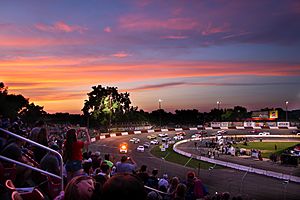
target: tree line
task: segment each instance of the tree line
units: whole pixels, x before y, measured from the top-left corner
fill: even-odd
[[[44,111],[44,107],[30,103],[28,98],[26,98],[20,94],[9,94],[8,89],[1,81],[0,84],[0,117],[14,119],[19,116],[24,122],[30,125],[36,121],[42,119],[51,123],[63,123],[78,124],[82,126],[86,126],[103,129],[108,129],[112,127],[123,126],[129,126],[150,125],[156,127],[174,126],[172,127],[181,126],[179,127],[189,126],[204,125],[213,121],[244,121],[251,118],[252,112],[241,106],[235,106],[232,108],[213,109],[209,112],[201,112],[195,109],[179,110],[175,110],[175,113],[168,112],[163,109],[158,109],[150,112],[146,112],[138,107],[131,106],[130,94],[126,92],[124,93],[120,93],[117,87],[105,87],[101,85],[93,86],[91,91],[87,94],[87,98],[83,103],[82,114],[78,114],[60,113],[50,114]],[[300,114],[300,110],[288,111],[289,121],[299,121]],[[278,111],[278,121],[284,121],[286,112],[281,108],[276,108]],[[271,110],[270,108],[265,108],[260,111],[266,111]]]

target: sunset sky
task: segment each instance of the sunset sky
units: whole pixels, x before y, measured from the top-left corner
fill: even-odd
[[[9,93],[21,94],[36,104],[44,106],[44,110],[51,113],[58,112],[80,113],[88,93],[93,85],[111,86],[118,87],[120,92],[129,91],[132,105],[147,111],[158,110],[158,99],[162,99],[162,108],[172,112],[177,109],[197,109],[201,112],[210,110],[217,107],[217,101],[221,102],[220,108],[229,108],[235,105],[240,105],[252,110],[268,107],[281,107],[285,109],[285,101],[289,101],[288,110],[300,109],[300,1],[278,0],[253,0],[249,1],[201,0],[116,0],[112,1],[102,0],[48,0],[22,1],[0,0],[0,79],[9,89]]]

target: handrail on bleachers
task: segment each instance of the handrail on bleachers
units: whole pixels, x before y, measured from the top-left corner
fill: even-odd
[[[34,145],[47,150],[57,155],[60,161],[60,168],[61,168],[60,172],[60,176],[58,176],[55,174],[53,174],[43,170],[37,168],[11,159],[0,155],[0,159],[3,160],[14,163],[15,164],[20,165],[24,167],[30,168],[32,170],[49,175],[49,176],[57,178],[61,180],[61,191],[65,190],[64,189],[63,174],[63,159],[60,153],[50,148],[33,141],[18,135],[4,129],[0,128],[0,131],[5,133],[9,135],[19,139],[27,142]]]

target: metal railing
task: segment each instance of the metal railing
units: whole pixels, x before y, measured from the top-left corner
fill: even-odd
[[[60,153],[50,148],[33,141],[18,135],[4,129],[0,128],[0,132],[2,132],[14,137],[20,140],[25,141],[29,143],[39,147],[43,149],[47,150],[57,155],[60,161],[60,176],[58,176],[55,174],[53,174],[35,167],[29,165],[24,163],[22,163],[0,155],[0,159],[9,162],[22,166],[41,173],[60,179],[61,183],[61,191],[65,190],[64,189],[63,174],[63,161],[62,157]]]

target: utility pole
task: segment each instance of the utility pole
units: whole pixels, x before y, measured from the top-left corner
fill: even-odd
[[[288,103],[290,102],[286,101],[285,100],[286,110],[286,122],[288,122]]]
[[[160,99],[158,100],[159,106],[158,104],[159,110],[159,123],[161,129],[161,104],[162,100]]]

